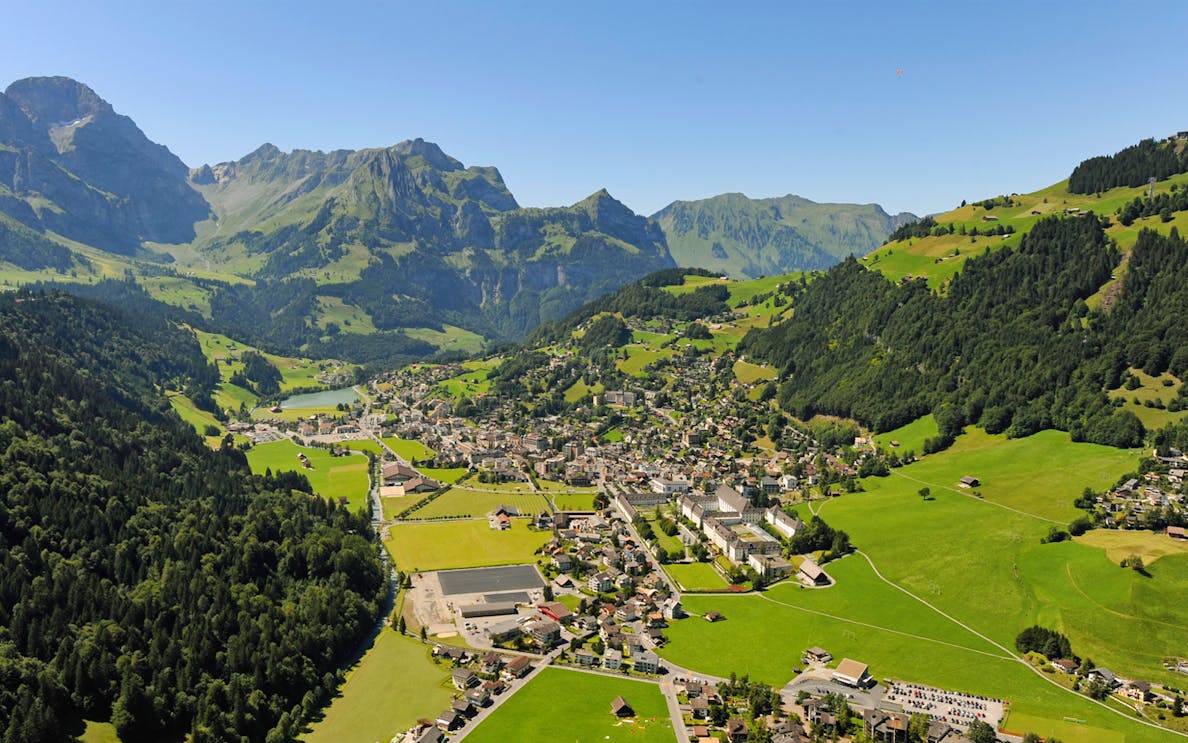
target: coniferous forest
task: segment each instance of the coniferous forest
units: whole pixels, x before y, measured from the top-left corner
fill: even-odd
[[[241,452],[229,446],[213,452],[170,409],[161,391],[168,388],[208,393],[217,378],[192,336],[144,314],[133,318],[74,297],[25,293],[0,298],[0,739],[3,743],[69,741],[81,732],[81,719],[111,719],[123,741],[291,740],[308,714],[320,708],[337,683],[337,670],[372,628],[387,581],[365,517],[288,487],[281,480],[250,475]]]
[[[1021,437],[1052,427],[1070,432],[1075,439],[1119,446],[1138,446],[1145,429],[1132,413],[1117,409],[1105,392],[1118,387],[1128,366],[1153,374],[1188,372],[1188,329],[1179,321],[1188,311],[1188,245],[1174,230],[1167,236],[1144,230],[1133,249],[1120,291],[1104,311],[1091,311],[1086,301],[1108,281],[1119,257],[1103,231],[1102,219],[1091,216],[1042,219],[1019,245],[969,259],[945,289],[932,291],[921,278],[895,284],[849,259],[810,284],[797,301],[794,317],[771,329],[752,330],[739,348],[781,369],[780,402],[799,418],[821,413],[852,417],[878,430],[889,430],[933,411],[943,440],[950,441],[967,423]]]

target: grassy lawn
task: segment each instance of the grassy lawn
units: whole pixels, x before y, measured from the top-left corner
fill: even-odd
[[[438,387],[456,399],[487,393],[490,389],[490,383],[488,379],[491,367],[487,366],[477,366],[457,376],[440,382]],[[480,362],[468,362],[468,364],[476,364]]]
[[[315,723],[304,739],[308,743],[372,743],[376,741],[386,741],[424,717],[432,717],[449,705],[454,692],[448,670],[431,662],[429,647],[386,628],[377,637],[374,645],[348,674],[338,696],[326,710],[323,719]]]
[[[616,443],[624,441],[624,434],[618,427],[607,430],[602,436],[603,440],[609,443]]]
[[[590,494],[595,494],[598,490],[596,486],[580,487],[571,486],[563,482],[542,479],[538,479],[537,483],[541,490],[551,493]]]
[[[663,567],[668,573],[684,590],[693,591],[701,591],[724,590],[729,587],[729,583],[717,573],[709,563],[696,562],[688,563],[669,564]]]
[[[220,422],[211,413],[197,408],[189,398],[178,393],[169,393],[167,396],[171,406],[186,423],[190,424],[207,443],[211,448],[219,446],[223,435],[227,432]],[[204,431],[208,425],[213,425],[221,431],[219,436],[205,436]]]
[[[475,333],[456,326],[446,324],[441,331],[429,328],[412,328],[405,331],[409,337],[424,341],[433,344],[443,351],[458,351],[469,355],[477,353],[482,350],[485,340],[482,336]]]
[[[272,472],[293,471],[307,476],[315,492],[331,500],[346,495],[348,508],[353,511],[366,508],[366,499],[370,484],[368,459],[361,455],[352,455],[345,457],[333,457],[328,450],[300,447],[288,440],[283,440],[254,446],[247,453],[249,465],[254,473],[261,474],[270,468]],[[303,467],[297,458],[298,453],[304,453],[314,466],[311,470]]]
[[[547,509],[544,499],[540,495],[528,494],[523,495],[480,492],[461,488],[452,488],[425,506],[407,515],[408,518],[425,519],[468,516],[477,518],[485,516],[489,512],[502,504],[519,509],[524,515],[533,515]]]
[[[418,441],[398,438],[399,437],[383,437],[382,441],[396,453],[400,457],[411,462],[417,460],[432,458],[436,452]]]
[[[431,478],[441,483],[448,484],[453,484],[459,481],[469,473],[469,470],[465,468],[435,468],[421,467],[419,471]]]
[[[353,451],[368,452],[378,456],[382,455],[385,451],[381,445],[373,440],[369,439],[340,442],[336,445]]]
[[[630,741],[634,743],[671,743],[674,735],[665,700],[657,685],[637,680],[584,673],[548,667],[467,736],[470,741],[500,743],[513,740],[600,741]],[[610,712],[610,703],[621,695],[637,713],[635,718],[619,719]]]
[[[1129,390],[1124,387],[1108,392],[1112,399],[1120,398],[1126,401],[1125,409],[1135,414],[1148,429],[1155,430],[1172,423],[1178,422],[1188,415],[1188,411],[1172,412],[1162,408],[1149,407],[1144,403],[1158,401],[1165,405],[1175,398],[1182,381],[1167,372],[1158,377],[1152,377],[1137,369],[1129,369],[1131,373],[1140,380],[1141,386],[1134,390]],[[1164,381],[1172,383],[1165,387]]]
[[[534,561],[534,554],[551,536],[551,532],[530,530],[524,520],[514,520],[510,530],[500,532],[492,530],[485,519],[475,520],[393,525],[389,530],[389,535],[384,543],[400,570],[432,570],[471,567],[479,567],[530,562]]]
[[[744,384],[748,384],[763,380],[773,380],[777,378],[777,373],[775,369],[769,366],[753,364],[741,360],[735,362],[733,366],[733,371],[738,381]]]
[[[939,430],[934,417],[930,414],[899,428],[874,436],[877,446],[887,451],[893,451],[901,456],[909,452],[914,452],[918,456],[923,454],[924,441],[939,435]],[[891,441],[899,442],[899,447],[891,447]]]
[[[564,494],[560,493],[549,493],[548,496],[557,510],[570,511],[585,511],[592,510],[595,493],[568,493]]]
[[[85,730],[80,739],[84,743],[119,743],[119,738],[116,732],[114,725],[108,722],[100,722],[86,721],[85,726]]]

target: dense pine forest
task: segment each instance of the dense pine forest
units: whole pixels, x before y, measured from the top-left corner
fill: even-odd
[[[795,316],[774,328],[751,331],[739,348],[781,369],[780,402],[799,418],[821,413],[852,417],[878,430],[889,430],[932,411],[937,417],[944,445],[967,423],[1021,437],[1052,426],[1070,432],[1075,439],[1120,446],[1140,445],[1145,431],[1136,417],[1107,398],[1106,390],[1118,388],[1129,365],[1151,374],[1188,372],[1188,330],[1179,319],[1188,314],[1188,245],[1174,230],[1168,237],[1144,230],[1132,251],[1121,291],[1106,312],[1091,311],[1086,301],[1110,278],[1120,256],[1103,231],[1103,220],[1091,216],[1040,220],[1016,249],[1006,248],[970,259],[945,290],[933,292],[922,279],[895,284],[849,259],[810,284],[797,301]]]
[[[1124,149],[1114,155],[1089,158],[1078,165],[1069,177],[1068,192],[1084,194],[1100,192],[1119,186],[1137,187],[1146,185],[1149,178],[1164,180],[1174,175],[1188,171],[1188,150],[1181,150],[1175,141],[1163,142],[1147,139]]]
[[[218,380],[193,337],[147,315],[127,316],[82,299],[26,293],[0,297],[0,738],[5,743],[74,740],[84,719],[112,720],[123,741],[291,740],[308,714],[320,708],[338,682],[337,669],[372,627],[385,585],[384,571],[372,541],[367,518],[290,487],[300,483],[250,475],[239,450],[212,451],[172,412],[161,393],[162,388],[185,389],[199,396]]]

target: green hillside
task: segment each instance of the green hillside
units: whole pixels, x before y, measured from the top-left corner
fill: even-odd
[[[775,198],[753,199],[733,193],[696,201],[676,201],[652,216],[664,231],[672,257],[679,266],[706,268],[738,279],[826,268],[851,255],[863,256],[879,246],[894,229],[915,218],[912,214],[888,215],[879,205],[821,204],[793,195]]]

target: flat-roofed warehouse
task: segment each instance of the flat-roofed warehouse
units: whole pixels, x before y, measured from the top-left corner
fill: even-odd
[[[460,611],[461,615],[464,619],[468,619],[507,615],[517,613],[517,605],[512,602],[494,602],[492,603],[480,603],[461,607]]]

